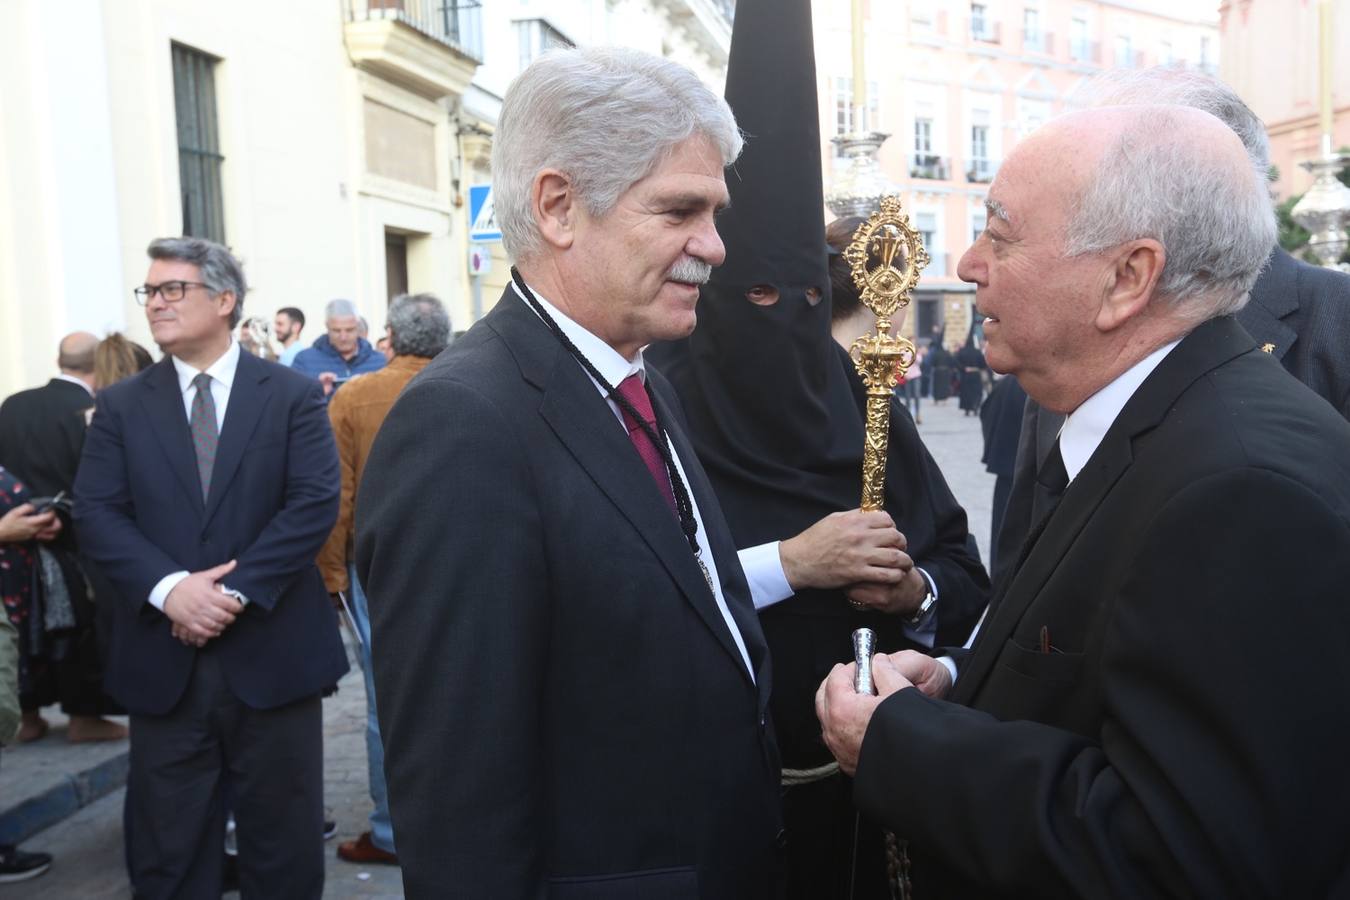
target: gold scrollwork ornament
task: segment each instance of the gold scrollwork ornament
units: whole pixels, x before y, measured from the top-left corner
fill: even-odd
[[[907,339],[891,335],[891,321],[896,312],[908,306],[922,270],[931,261],[920,236],[894,196],[884,196],[878,210],[859,226],[844,253],[863,304],[877,316],[876,329],[856,339],[849,352],[867,389],[862,501],[863,510],[883,509],[890,408],[894,388],[914,361],[917,348]]]

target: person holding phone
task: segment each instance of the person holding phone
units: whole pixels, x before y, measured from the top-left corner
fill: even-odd
[[[374,348],[360,333],[362,320],[355,304],[347,299],[334,299],[325,306],[326,332],[315,340],[312,346],[296,354],[292,368],[319,381],[323,388],[325,397],[329,397],[345,382],[356,376],[382,369],[386,362],[385,356]]]

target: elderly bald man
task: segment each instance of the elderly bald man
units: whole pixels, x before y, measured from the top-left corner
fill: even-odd
[[[1007,594],[989,612],[968,655],[955,663],[907,653],[875,660],[878,697],[854,695],[849,668],[837,667],[816,699],[827,743],[855,781],[858,806],[909,841],[917,894],[924,897],[1344,896],[1350,888],[1350,770],[1344,763],[1344,720],[1350,708],[1350,607],[1341,601],[1350,578],[1350,425],[1253,342],[1234,319],[1276,238],[1267,188],[1232,131],[1205,112],[1177,107],[1138,106],[1096,109],[1058,118],[1016,147],[988,191],[988,228],[961,260],[959,274],[976,285],[991,368],[1016,375],[1033,400],[1068,417],[1041,478],[1060,499],[1031,535]],[[1270,655],[1272,641],[1288,635],[1298,646]]]

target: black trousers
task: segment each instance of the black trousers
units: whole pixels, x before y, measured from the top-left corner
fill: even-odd
[[[209,650],[199,652],[188,688],[176,707],[166,716],[132,716],[126,817],[133,887],[138,900],[218,898],[221,892],[225,811],[221,788],[228,772],[237,827],[241,898],[320,899],[324,883],[322,732],[321,699],[316,695],[274,710],[257,710],[246,706],[230,692],[216,658]]]
[[[852,780],[840,774],[820,781],[784,788],[783,814],[786,836],[787,900],[889,900],[890,893],[886,883],[886,863],[884,834],[880,827],[858,816],[852,802]]]

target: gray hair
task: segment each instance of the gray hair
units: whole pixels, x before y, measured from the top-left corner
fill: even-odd
[[[1148,117],[1148,129],[1128,128],[1105,153],[1082,190],[1066,230],[1065,253],[1071,257],[1099,252],[1132,240],[1151,237],[1163,244],[1167,256],[1156,292],[1172,309],[1194,323],[1239,311],[1277,240],[1276,222],[1263,171],[1244,166],[1238,171],[1216,168],[1213,149],[1193,137],[1193,122],[1178,106],[1150,106],[1139,111]]]
[[[491,161],[495,211],[506,251],[515,261],[535,255],[543,248],[532,211],[532,185],[539,171],[553,167],[566,175],[589,214],[602,218],[629,188],[652,172],[678,145],[698,134],[710,140],[728,166],[738,157],[744,143],[729,106],[682,64],[641,52],[622,48],[590,48],[547,52],[525,69],[508,88],[498,120]]]
[[[213,294],[232,292],[236,301],[228,324],[232,330],[242,319],[245,296],[248,290],[241,262],[224,246],[202,238],[186,236],[154,239],[148,246],[147,253],[152,260],[173,260],[185,262],[198,267],[202,281]]]
[[[1264,174],[1270,171],[1270,151],[1268,135],[1264,124],[1233,89],[1218,78],[1200,72],[1169,66],[1155,66],[1150,68],[1109,70],[1090,79],[1074,92],[1073,101],[1092,107],[1130,105],[1173,105],[1189,107],[1209,113],[1229,127],[1241,140],[1254,166]]]
[[[360,317],[357,307],[353,301],[346,299],[338,298],[328,302],[325,307],[325,322],[337,318],[355,317],[359,319]]]
[[[428,358],[435,357],[448,345],[451,331],[450,319],[441,301],[431,293],[402,294],[395,297],[389,307],[386,323],[390,331],[390,344],[395,354]]]

